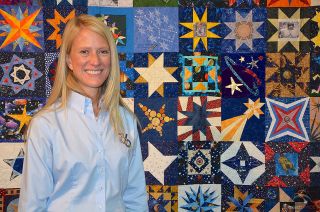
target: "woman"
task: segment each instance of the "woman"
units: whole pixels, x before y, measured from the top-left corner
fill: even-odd
[[[21,191],[19,203],[19,211],[23,212],[42,211],[83,211],[87,212],[100,211],[147,211],[147,198],[144,173],[141,153],[135,118],[124,105],[120,96],[119,79],[119,67],[116,47],[110,30],[100,21],[94,17],[87,15],[81,15],[68,22],[63,35],[54,86],[46,105],[32,120],[28,129],[26,153],[21,184]]]

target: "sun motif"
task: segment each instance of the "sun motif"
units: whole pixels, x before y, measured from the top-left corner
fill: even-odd
[[[225,22],[225,23],[231,30],[231,32],[223,39],[233,39],[235,40],[236,50],[238,50],[244,43],[248,48],[253,49],[253,39],[263,38],[263,36],[256,30],[264,23],[262,22],[253,22],[253,20],[252,11],[251,11],[244,17],[238,12],[236,12],[236,21],[234,22]]]
[[[309,19],[307,18],[300,18],[300,9],[296,9],[298,10],[290,17],[289,17],[280,9],[278,9],[278,18],[274,19],[268,19],[271,24],[276,28],[278,29],[268,40],[268,42],[278,42],[277,51],[281,51],[284,46],[288,43],[291,43],[298,52],[300,49],[299,43],[302,41],[309,41],[309,39],[300,31],[301,29],[306,23]]]
[[[193,9],[193,22],[179,23],[183,26],[191,30],[191,31],[181,36],[180,38],[192,38],[193,40],[193,49],[194,51],[200,41],[201,40],[206,50],[208,50],[208,38],[220,38],[220,36],[210,31],[212,28],[220,24],[221,23],[213,22],[208,22],[207,17],[207,7],[205,10],[201,19],[200,21],[199,17],[194,8]]]

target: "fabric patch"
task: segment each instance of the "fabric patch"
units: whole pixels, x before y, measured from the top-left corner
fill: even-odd
[[[179,185],[178,188],[178,192],[179,196],[178,200],[179,204],[179,211],[195,211],[195,208],[200,211],[212,211],[216,212],[221,211],[221,185],[219,184],[196,184],[192,185]]]
[[[147,185],[147,191],[149,195],[148,203],[149,209],[149,211],[165,211],[178,212],[178,186],[171,186],[151,185]]]
[[[32,96],[45,97],[45,78],[43,73],[44,67],[44,58],[43,54],[37,53],[21,53],[17,54],[5,53],[0,53],[0,68],[1,66],[0,75],[0,90],[1,88],[0,96],[10,97],[13,96]]]
[[[267,188],[266,199],[266,204],[265,202],[266,208],[265,206],[266,211],[279,211],[287,209],[293,209],[294,207],[294,199],[295,193],[294,188],[281,188],[269,187]]]
[[[42,6],[42,1],[36,0],[0,0],[0,5],[13,5],[28,6],[28,7],[31,6]]]
[[[308,134],[310,130],[309,117],[309,98],[304,98],[300,99],[294,98],[282,98],[272,99],[266,98],[267,108],[265,113],[266,115],[265,123],[266,127],[266,142],[271,141],[279,142],[290,141],[293,139],[299,141],[310,141]]]
[[[133,0],[88,0],[88,6],[92,6],[107,7],[132,7],[133,5]]]
[[[308,186],[310,183],[310,169],[308,157],[309,153],[308,142],[301,142],[292,141],[288,142],[269,143],[265,144],[266,169],[265,173],[266,179],[266,186],[277,187],[298,187],[302,185]]]
[[[246,141],[244,142],[221,142],[220,145],[220,163],[221,167],[220,168],[223,174],[222,180],[224,183],[232,183],[236,185],[264,185],[264,180],[263,175],[265,171],[265,159],[263,146],[259,145],[255,145],[251,142]]]
[[[56,7],[57,5],[62,6],[82,6],[86,7],[88,4],[88,0],[41,0],[43,1],[43,5],[46,7]]]
[[[266,58],[264,54],[231,54],[227,55],[221,55],[222,61],[222,80],[221,87],[222,97],[259,97],[257,96],[264,97],[265,95],[265,86],[264,82],[265,72],[265,64]]]
[[[219,21],[218,12],[216,8],[212,7],[208,8],[204,7],[192,7],[194,8],[186,7],[187,8],[179,7],[179,19],[180,23],[179,28],[179,46],[180,52],[184,53],[189,52],[213,52],[217,53],[220,47],[221,35],[219,35],[221,27]]]
[[[136,80],[135,78],[136,88],[135,97],[141,98],[152,97],[174,97],[178,96],[179,78],[179,72],[178,55],[175,53],[146,53],[142,54],[134,54],[134,70],[140,75]]]
[[[222,98],[222,111],[221,134],[221,141],[250,141],[260,143],[264,142],[264,107],[263,109],[265,103],[263,103],[264,99],[260,100],[260,98],[256,99],[244,98]]]
[[[120,77],[120,92],[122,97],[129,97],[133,98],[135,96],[135,92],[136,88],[134,81],[137,79],[138,75],[137,73],[134,69],[134,55],[131,53],[119,53],[119,57]]]
[[[176,0],[151,0],[153,1],[147,0],[133,0],[133,6],[136,7],[177,7],[178,5],[178,1]]]
[[[24,143],[0,143],[0,155],[1,159],[0,160],[0,188],[18,188],[20,185],[20,177],[22,173],[23,168],[24,154]]]
[[[219,60],[218,56],[201,55],[187,56],[183,56],[181,55],[179,60],[182,66],[181,77],[182,78],[181,85],[181,91],[182,95],[191,96],[191,95],[200,96],[206,95],[211,96],[220,96],[220,81],[221,83]]]
[[[273,97],[291,97],[308,96],[309,91],[310,77],[310,53],[267,53],[266,72],[266,96]]]
[[[152,142],[148,141],[144,141],[141,143],[143,162],[146,180],[146,185],[177,185],[177,175],[176,171],[178,167],[177,161],[178,147],[176,142],[172,141],[164,141],[159,139],[158,141]]]
[[[320,140],[320,98],[318,97],[311,97],[310,100],[310,133],[311,131],[310,137],[310,141],[313,142],[319,142]]]
[[[133,52],[133,32],[134,34],[133,27],[133,8],[117,8],[95,7],[89,7],[88,14],[93,15],[99,19],[107,25],[112,33],[115,42],[117,47],[118,52],[122,53],[129,52]]]
[[[206,183],[204,184],[213,183],[220,183],[221,176],[219,172],[220,167],[219,160],[219,155],[218,148],[216,148],[215,144],[209,141],[197,142],[193,142],[179,142],[179,153],[178,158],[179,162],[178,169],[178,178],[179,184],[193,184]]]
[[[23,135],[33,115],[39,111],[44,105],[46,99],[34,99],[36,98],[29,99],[19,98],[15,99],[11,98],[0,98],[0,113],[1,111],[0,120],[1,131],[0,138],[0,142],[23,142]]]
[[[266,9],[260,8],[255,8],[251,10],[243,9],[235,9],[222,9],[221,21],[226,25],[225,34],[221,44],[221,51],[230,53],[239,52],[265,52],[266,46],[265,40],[266,32],[265,20],[266,20],[267,13]]]
[[[310,96],[319,97],[320,97],[320,53],[312,53],[311,59],[310,74]]]
[[[268,10],[267,14],[268,22],[267,30],[268,34],[267,39],[267,52],[309,52],[311,44],[310,41],[310,23],[309,21],[313,13],[311,9],[305,9],[301,8],[297,9],[291,8],[279,8],[277,9],[273,8]]]
[[[242,211],[240,210],[249,211],[266,211],[264,210],[265,200],[265,189],[264,187],[256,186],[236,186],[232,184],[222,184],[223,187],[222,192],[222,211]]]
[[[178,141],[220,141],[221,123],[221,97],[179,97],[178,100],[177,111],[178,109],[177,122],[177,127]]]
[[[18,6],[0,6],[0,44],[1,42],[0,50],[2,51],[9,52],[13,51],[18,52],[42,52],[44,49],[43,22],[43,13],[40,7],[31,6],[27,8]]]
[[[134,13],[134,52],[138,53],[149,52],[179,52],[178,41],[178,9],[175,7],[160,7],[156,8],[150,7],[143,7],[139,8],[135,8]],[[147,2],[153,2],[152,0]]]
[[[46,89],[46,95],[48,98],[50,94],[52,89],[55,77],[57,65],[59,53],[45,53],[45,72],[46,80],[45,85]]]
[[[177,133],[176,123],[177,111],[176,107],[177,103],[177,100],[172,98],[166,98],[144,99],[139,99],[135,98],[135,113],[138,117],[141,125],[142,133],[140,138],[144,141],[156,141],[160,140],[171,141],[175,141]]]
[[[310,34],[312,45],[312,51],[316,51],[319,52],[320,48],[320,9],[319,7],[315,7],[317,8],[314,8],[312,17],[310,23]],[[319,2],[320,4],[320,1]]]
[[[309,144],[310,146],[310,155],[309,159],[310,169],[310,178],[311,186],[320,186],[320,180],[319,182],[320,172],[320,143],[316,142],[316,143],[313,142]]]
[[[225,0],[196,0],[198,1],[190,0],[178,0],[178,4],[182,7],[199,7],[203,6],[212,7],[227,7],[227,1]]]
[[[123,101],[126,106],[133,112],[134,112],[134,98],[122,98]]]
[[[68,21],[77,16],[81,14],[86,14],[87,12],[87,7],[76,7],[60,5],[59,3],[59,5],[53,8],[54,7],[46,7],[42,10],[44,10],[44,15],[45,24],[44,22],[45,31],[44,29],[45,41],[45,46],[46,52],[57,52],[61,46],[62,36],[65,27]]]
[[[267,0],[267,7],[309,7],[310,5],[311,0]]]
[[[228,2],[228,6],[231,7],[249,8],[253,7],[258,6],[262,7],[265,6],[265,1],[263,0],[226,0],[224,1]]]
[[[12,189],[0,189],[0,211],[7,211],[5,212],[13,211],[17,211],[18,209],[18,205],[19,199],[20,189],[14,188]]]

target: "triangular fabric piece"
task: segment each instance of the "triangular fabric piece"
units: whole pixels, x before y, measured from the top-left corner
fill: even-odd
[[[277,187],[287,187],[287,186],[279,177],[275,176],[266,184],[266,186]]]
[[[288,142],[291,147],[298,153],[299,153],[310,143],[308,142]]]

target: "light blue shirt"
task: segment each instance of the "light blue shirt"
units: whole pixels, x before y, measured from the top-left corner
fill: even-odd
[[[29,128],[29,135],[26,145],[26,153],[24,163],[19,204],[19,212],[47,211],[52,212],[93,212],[97,211],[101,212],[108,211],[112,212],[133,211],[142,212],[147,210],[147,196],[144,172],[139,139],[136,122],[132,115],[122,107],[120,111],[125,125],[125,133],[132,144],[130,148],[119,141],[119,136],[115,135],[110,124],[108,112],[100,111],[99,116],[95,117],[93,111],[91,100],[75,92],[71,92],[66,109],[47,112],[37,115],[31,122]]]

